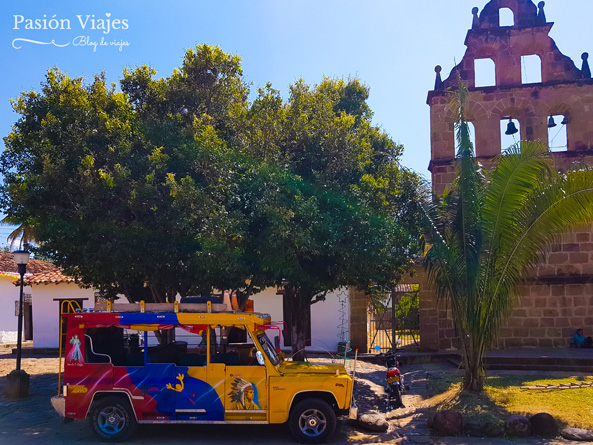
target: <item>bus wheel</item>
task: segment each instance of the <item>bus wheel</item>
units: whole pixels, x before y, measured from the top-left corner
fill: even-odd
[[[335,431],[336,425],[336,416],[334,411],[330,405],[323,400],[315,398],[303,400],[293,407],[289,419],[289,426],[292,434],[298,442],[314,444],[323,442]]]
[[[137,426],[134,414],[127,400],[120,397],[115,397],[111,396],[100,400],[94,404],[91,410],[90,421],[91,427],[95,434],[106,441],[117,442],[125,440],[133,434]]]

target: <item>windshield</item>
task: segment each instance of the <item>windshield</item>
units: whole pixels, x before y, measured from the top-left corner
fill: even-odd
[[[265,333],[266,332],[261,332],[263,333],[258,334],[257,338],[263,349],[268,358],[271,362],[275,366],[281,363],[282,359],[278,354],[271,341]]]

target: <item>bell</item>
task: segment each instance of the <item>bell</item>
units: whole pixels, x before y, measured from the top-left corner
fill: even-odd
[[[566,125],[568,122],[566,117],[564,117],[561,123],[561,125]]]
[[[548,128],[552,128],[556,126],[557,125],[554,120],[553,116],[550,116],[548,120]]]
[[[518,131],[512,119],[509,119],[509,122],[507,126],[507,130],[505,132],[506,135],[512,135],[517,133]]]

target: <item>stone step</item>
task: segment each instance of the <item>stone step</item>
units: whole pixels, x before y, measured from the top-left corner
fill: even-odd
[[[536,357],[520,356],[522,357],[512,356],[486,356],[485,360],[486,364],[523,364],[546,365],[558,365],[562,366],[569,365],[593,367],[593,358],[585,357],[545,357],[547,356]]]
[[[538,362],[532,358],[528,361],[522,360],[518,358],[515,360],[508,360],[499,362],[498,360],[491,358],[485,361],[485,368],[491,370],[511,370],[534,371],[540,371],[544,372],[555,371],[593,373],[593,365],[574,363],[569,363],[563,364],[546,362],[545,360],[542,362]],[[451,358],[446,361],[461,369],[462,368],[461,359],[459,358]]]

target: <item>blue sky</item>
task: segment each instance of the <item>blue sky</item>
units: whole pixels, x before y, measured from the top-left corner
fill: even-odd
[[[105,1],[99,2],[22,0],[18,2],[3,1],[0,6],[0,58],[4,61],[0,86],[0,135],[5,137],[18,116],[12,112],[9,99],[17,97],[22,90],[38,89],[47,68],[56,66],[71,76],[90,76],[104,69],[109,81],[117,82],[124,68],[147,64],[156,69],[159,75],[168,76],[181,62],[185,49],[204,43],[218,45],[225,51],[241,55],[245,78],[252,83],[252,91],[269,81],[286,96],[288,86],[300,77],[310,84],[318,83],[323,77],[358,77],[371,88],[370,105],[374,112],[374,122],[405,147],[402,164],[427,177],[430,157],[429,110],[426,101],[427,92],[434,86],[434,66],[440,63],[446,76],[463,55],[465,35],[471,24],[471,8],[476,6],[482,9],[486,0],[470,0],[409,2],[402,0],[370,0],[365,2],[348,0],[149,0]],[[580,68],[580,53],[587,51],[593,54],[593,2],[589,0],[547,0],[545,9],[547,20],[555,23],[551,33],[561,51],[573,59]],[[48,28],[53,17],[71,29],[25,29],[28,20],[46,20]],[[97,27],[100,19],[127,23],[127,29],[91,30],[93,18]],[[0,226],[0,245],[4,245],[8,228]],[[103,37],[104,46],[74,45],[86,41],[99,43]],[[26,39],[66,46],[45,45],[14,39]],[[83,30],[77,15],[87,24]],[[119,42],[130,43],[120,49]]]

